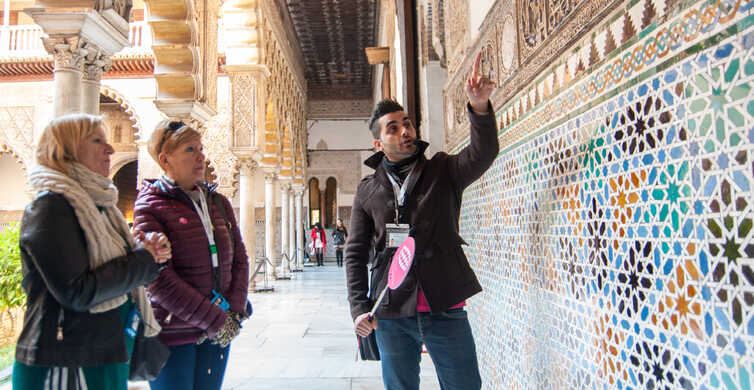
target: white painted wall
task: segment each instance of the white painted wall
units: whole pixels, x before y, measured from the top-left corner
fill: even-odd
[[[469,24],[472,42],[476,39],[479,33],[479,29],[482,23],[495,2],[497,0],[468,0],[469,14]]]
[[[421,131],[422,138],[430,144],[426,154],[429,157],[440,151],[444,151],[444,123],[443,86],[446,80],[446,69],[442,68],[439,61],[430,61],[427,65],[422,68],[421,76],[422,78],[422,91],[423,121]]]
[[[0,153],[0,181],[6,190],[0,192],[0,210],[23,210],[31,199],[29,195],[26,191],[27,186],[25,174],[20,165],[11,154],[5,153]]]
[[[340,121],[330,120],[311,120],[306,123],[309,128],[308,137],[308,149],[313,150],[332,150],[365,149],[372,148],[373,140],[371,133],[368,129],[368,120],[344,120]],[[327,149],[319,149],[318,146],[322,140],[327,145]]]

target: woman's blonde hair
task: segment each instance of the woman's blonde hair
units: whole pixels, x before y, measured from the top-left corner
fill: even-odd
[[[170,154],[182,144],[196,140],[201,140],[201,134],[196,130],[182,122],[170,120],[163,120],[156,126],[147,143],[147,148],[154,161],[164,169],[160,164],[159,157],[160,153]]]
[[[70,174],[70,168],[73,163],[78,161],[79,144],[96,130],[104,125],[102,117],[89,114],[77,113],[64,115],[54,119],[46,126],[38,142],[36,150],[36,159],[38,164],[66,174]]]

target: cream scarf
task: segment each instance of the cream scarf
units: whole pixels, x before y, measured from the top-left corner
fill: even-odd
[[[118,191],[110,179],[94,172],[79,163],[73,163],[70,176],[52,169],[38,165],[32,168],[28,175],[30,187],[39,192],[47,190],[62,195],[72,207],[85,236],[90,267],[94,269],[116,258],[127,254],[126,243],[133,248],[137,246],[122,214],[116,206]],[[157,335],[161,329],[155,318],[144,287],[140,286],[131,292],[145,325],[145,336],[150,337]],[[123,295],[90,307],[90,313],[99,313],[114,309],[126,302],[127,296]]]

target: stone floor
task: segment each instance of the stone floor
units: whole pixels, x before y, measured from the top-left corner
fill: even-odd
[[[275,291],[271,293],[258,293],[250,295],[255,313],[244,327],[240,336],[233,343],[223,388],[238,390],[298,389],[319,390],[360,390],[383,389],[380,371],[379,362],[356,361],[357,349],[346,297],[345,279],[343,269],[330,264],[324,267],[307,267],[303,273],[297,273],[294,280],[274,282]],[[422,371],[422,389],[439,389],[433,365],[428,355],[424,354],[421,365]]]
[[[303,273],[296,273],[292,281],[274,281],[275,292],[250,294],[255,314],[245,324],[239,337],[233,342],[223,388],[237,390],[383,390],[379,362],[356,361],[357,347],[347,303],[343,268],[329,264],[324,267],[307,267]],[[440,388],[435,375],[434,367],[428,355],[424,353],[421,364],[421,389],[432,390]],[[149,388],[145,384],[135,383],[130,388],[134,390]]]
[[[240,335],[233,343],[223,388],[237,390],[383,390],[379,362],[356,361],[357,347],[347,304],[344,271],[331,263],[324,267],[307,267],[303,273],[296,273],[294,280],[274,282],[275,292],[250,294],[255,314],[245,323]],[[421,365],[421,389],[432,390],[440,388],[435,375],[434,367],[428,355],[423,353]],[[129,390],[149,389],[147,383],[130,383]],[[0,390],[10,390],[10,384],[0,385]]]

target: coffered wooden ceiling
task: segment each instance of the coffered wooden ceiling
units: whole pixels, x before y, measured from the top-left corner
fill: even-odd
[[[364,48],[375,45],[376,40],[377,0],[285,0],[286,5],[304,56],[310,100],[370,99],[372,92],[372,67],[367,63]]]

